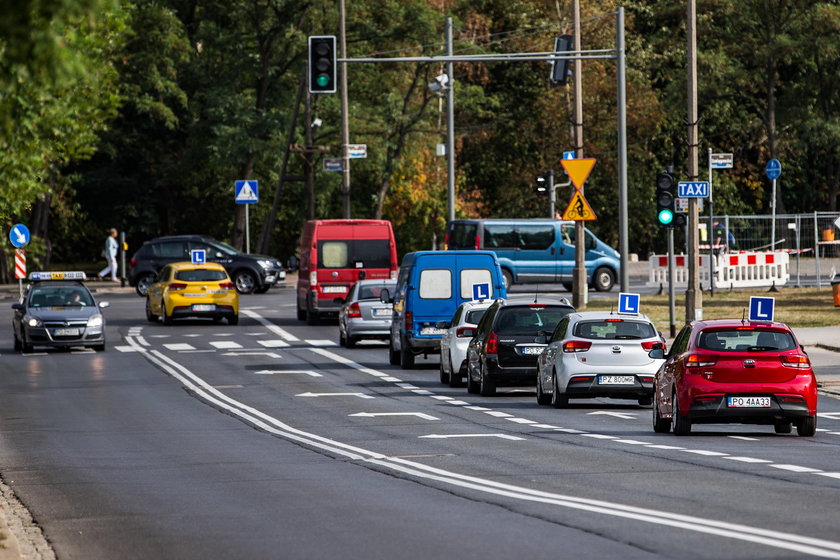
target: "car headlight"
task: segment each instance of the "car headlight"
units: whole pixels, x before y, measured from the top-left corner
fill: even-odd
[[[42,326],[42,322],[39,318],[27,315],[23,319],[23,323],[30,327],[38,327]]]
[[[257,262],[260,267],[267,269],[272,267],[272,262],[269,260],[258,260]]]
[[[101,327],[104,321],[102,315],[93,315],[88,319],[87,326],[90,327]]]

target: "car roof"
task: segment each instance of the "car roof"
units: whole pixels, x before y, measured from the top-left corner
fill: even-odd
[[[88,288],[82,281],[72,280],[62,280],[58,281],[42,280],[32,281],[31,286],[33,287],[37,286],[62,287],[82,287],[86,289]]]
[[[510,296],[507,299],[501,300],[501,305],[506,306],[527,306],[538,305],[558,305],[573,308],[573,305],[565,298],[559,298],[548,296],[539,296],[536,298],[531,295],[522,294]]]
[[[186,241],[190,240],[201,241],[217,241],[212,236],[200,234],[183,234],[181,235],[174,235],[157,237],[147,241],[145,243],[161,242],[168,241]]]
[[[785,324],[780,322],[758,321],[751,321],[739,319],[718,319],[716,320],[710,320],[696,321],[692,324],[698,329],[713,328],[738,328],[742,327],[755,328],[772,328],[786,330],[792,330]]]
[[[180,262],[170,263],[167,265],[176,270],[193,270],[202,269],[225,270],[221,264],[214,262],[207,262],[200,264],[193,263],[188,261],[184,261]]]
[[[609,311],[580,311],[570,314],[570,320],[580,321],[587,320],[623,319],[624,320],[638,320],[653,323],[645,314],[620,314]]]

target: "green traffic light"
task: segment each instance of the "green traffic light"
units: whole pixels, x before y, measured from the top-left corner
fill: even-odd
[[[659,211],[658,217],[659,223],[663,225],[670,225],[674,218],[673,212],[669,209],[663,209]]]
[[[326,87],[330,85],[330,78],[327,74],[323,74],[318,76],[317,75],[316,82],[319,87]]]

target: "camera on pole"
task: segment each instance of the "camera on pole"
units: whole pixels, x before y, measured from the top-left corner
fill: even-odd
[[[336,93],[337,71],[336,36],[310,36],[308,46],[308,79],[309,93]]]

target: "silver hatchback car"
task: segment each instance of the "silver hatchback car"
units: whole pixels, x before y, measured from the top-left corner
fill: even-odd
[[[640,314],[617,314],[605,311],[570,313],[559,322],[547,346],[538,359],[537,402],[542,405],[552,404],[556,409],[567,406],[570,398],[590,398],[603,397],[623,399],[636,399],[640,405],[650,405],[652,401],[654,377],[663,360],[651,358],[648,354],[656,344],[664,345],[664,340],[648,317]]]
[[[353,348],[360,339],[378,339],[387,340],[389,336],[392,318],[392,305],[380,302],[380,293],[385,289],[394,294],[396,284],[395,280],[370,279],[357,281],[350,289],[339,311],[339,344],[348,348]]]
[[[436,326],[447,329],[441,340],[440,369],[440,377],[441,383],[447,384],[451,387],[463,387],[463,381],[466,374],[466,355],[469,344],[476,331],[477,324],[487,309],[493,302],[489,300],[465,302],[459,306],[450,322],[445,322]]]

